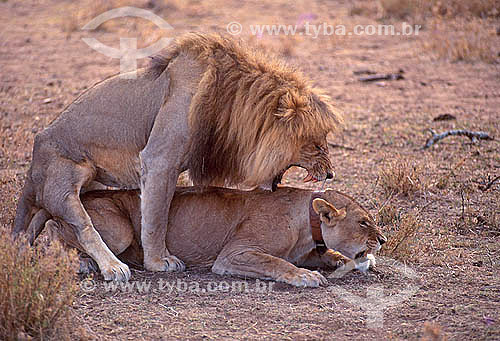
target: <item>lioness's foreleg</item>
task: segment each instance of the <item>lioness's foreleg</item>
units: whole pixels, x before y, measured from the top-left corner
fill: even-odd
[[[312,267],[329,268],[334,269],[338,267],[346,264],[352,260],[339,252],[326,248],[320,252],[318,249],[314,249],[308,254],[295,263],[299,266]]]
[[[299,268],[285,260],[257,250],[246,250],[240,251],[232,250],[226,246],[216,260],[212,268],[213,272],[221,275],[226,274],[265,279],[270,279],[300,287],[317,287],[328,283],[325,277],[318,272],[305,269]]]
[[[332,268],[334,268],[345,265],[351,261],[351,259],[345,256],[341,253],[337,251],[335,251],[331,249],[327,249],[324,253],[320,254],[320,258],[323,263],[328,266]]]
[[[92,178],[93,172],[90,166],[77,164],[69,160],[60,159],[52,163],[46,173],[46,176],[43,193],[43,202],[42,206],[53,216],[71,225],[78,240],[84,251],[97,262],[105,280],[121,280],[125,281],[129,279],[131,274],[128,266],[121,262],[117,258],[106,245],[99,234],[95,229],[89,216],[85,210],[80,200],[79,196],[80,188]]]

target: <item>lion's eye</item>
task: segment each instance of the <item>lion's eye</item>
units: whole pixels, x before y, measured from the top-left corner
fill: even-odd
[[[368,222],[363,220],[364,221],[361,221],[359,222],[360,226],[365,227],[369,227]]]

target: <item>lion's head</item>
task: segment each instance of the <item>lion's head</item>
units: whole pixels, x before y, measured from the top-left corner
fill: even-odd
[[[368,212],[352,200],[339,197],[339,192],[328,190],[322,194],[320,198],[313,199],[313,209],[319,215],[321,222],[321,230],[326,246],[331,249],[338,251],[349,258],[354,259],[365,257],[369,254],[375,255],[380,248],[387,240],[377,226]]]
[[[244,47],[238,42],[216,35],[192,33],[180,36],[165,54],[169,56],[184,54],[194,58],[207,67],[190,105],[191,148],[188,156],[187,167],[195,184],[242,185],[253,186],[270,183],[291,166],[301,166],[309,172],[305,180],[322,180],[333,176],[333,168],[328,156],[327,133],[337,131],[341,125],[341,115],[330,103],[329,98],[309,85],[298,72],[269,57]]]

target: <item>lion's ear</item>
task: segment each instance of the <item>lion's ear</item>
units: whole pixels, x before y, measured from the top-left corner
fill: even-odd
[[[336,221],[341,220],[346,217],[346,210],[343,208],[339,210],[337,209],[331,204],[325,200],[318,198],[313,200],[312,206],[314,210],[320,217],[321,221],[327,224],[331,224]]]

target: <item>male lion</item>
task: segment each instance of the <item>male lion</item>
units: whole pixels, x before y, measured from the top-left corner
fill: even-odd
[[[344,264],[352,259],[363,257],[365,267],[369,263],[364,257],[375,253],[386,240],[376,226],[368,213],[352,199],[336,191],[316,192],[299,189],[282,187],[275,192],[256,190],[249,192],[214,187],[203,189],[189,187],[177,189],[170,207],[169,226],[166,237],[167,247],[182,259],[188,266],[209,267],[216,273],[276,280],[298,286],[316,286],[326,283],[326,279],[318,272],[300,268],[296,266],[326,266],[333,267]],[[140,244],[140,200],[138,191],[97,191],[83,194],[81,198],[83,205],[91,217],[95,227],[109,247],[122,261],[140,266],[143,260]],[[57,218],[48,221],[46,225],[70,245],[84,251],[70,226],[62,220]],[[34,239],[44,224],[40,222],[28,232]],[[373,256],[367,256],[374,263]]]
[[[154,271],[182,271],[185,265],[165,248],[168,212],[178,176],[183,170],[189,170],[193,182],[198,185],[218,184],[255,186],[277,182],[284,170],[295,164],[308,170],[307,180],[320,180],[333,177],[333,169],[328,157],[326,134],[339,128],[341,117],[325,96],[307,84],[298,73],[220,36],[191,33],[180,37],[160,55],[153,58],[151,66],[140,70],[136,79],[126,79],[115,76],[100,82],[81,95],[49,126],[35,137],[32,162],[18,206],[13,231],[15,235],[26,231],[35,213],[40,208],[71,225],[82,248],[96,260],[106,279],[128,280],[130,273],[128,267],[116,258],[95,230],[92,219],[82,205],[79,195],[97,183],[124,189],[141,189],[142,230],[141,234],[145,268]]]

